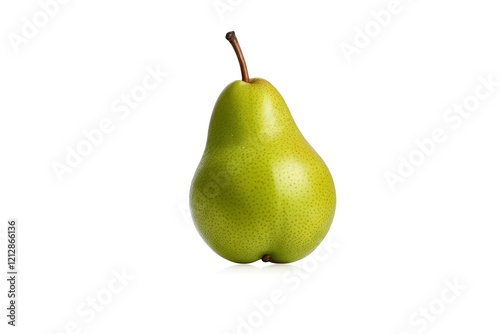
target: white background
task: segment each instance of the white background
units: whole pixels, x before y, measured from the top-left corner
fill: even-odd
[[[357,30],[375,20],[369,13],[387,8],[390,1],[231,1],[230,9],[219,16],[211,0],[183,1],[70,1],[16,51],[8,36],[21,35],[25,16],[29,21],[42,9],[36,0],[3,1],[0,7],[0,158],[1,269],[4,273],[6,220],[13,217],[19,220],[19,333],[76,333],[480,333],[498,333],[500,308],[499,177],[500,86],[455,128],[443,119],[447,109],[474,95],[480,76],[500,82],[500,56],[498,6],[491,0],[458,1],[401,0],[399,13],[348,61],[341,49],[342,42],[354,45]],[[236,30],[252,77],[262,77],[274,84],[286,100],[301,131],[329,166],[337,187],[337,211],[327,239],[336,247],[289,265],[235,265],[219,257],[205,245],[190,220],[187,207],[190,182],[203,151],[212,108],[223,87],[241,77],[236,58],[224,35],[228,30]],[[74,148],[85,138],[82,131],[95,129],[107,117],[115,126],[82,162],[59,181],[52,167],[53,162],[65,163],[68,146]],[[392,191],[383,174],[397,172],[400,156],[406,159],[418,148],[414,141],[429,138],[436,127],[445,131],[446,139]],[[122,120],[112,109],[113,102],[142,83],[147,67],[168,71],[168,77]],[[6,280],[0,283],[1,333],[14,333],[6,323]],[[124,271],[132,277],[118,293],[109,292],[109,283],[118,288],[113,273]],[[441,298],[448,281],[463,286],[457,297],[449,290],[445,304]],[[93,298],[106,303],[98,313],[86,305]],[[281,299],[271,307],[266,300],[281,292]],[[430,319],[419,315],[430,307]],[[256,303],[268,308],[260,311]]]

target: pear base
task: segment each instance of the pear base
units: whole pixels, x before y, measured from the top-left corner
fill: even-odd
[[[266,254],[262,257],[262,261],[265,262],[277,263],[272,259],[271,255],[267,254]]]

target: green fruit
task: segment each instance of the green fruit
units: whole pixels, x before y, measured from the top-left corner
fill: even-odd
[[[244,59],[233,31],[225,35],[233,46],[238,57],[243,78],[228,85],[218,98],[211,118],[205,150],[192,182],[190,194],[190,207],[197,230],[208,245],[222,257],[237,263],[250,263],[259,259],[277,263],[287,263],[301,259],[313,251],[327,234],[334,216],[336,201],[334,183],[327,166],[302,135],[295,123],[285,102],[279,92],[266,80],[257,78],[249,80]]]

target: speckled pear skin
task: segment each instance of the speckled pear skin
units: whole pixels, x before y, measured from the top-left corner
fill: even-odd
[[[266,80],[255,78],[249,82],[235,81],[227,86],[217,100],[211,118],[205,150],[192,182],[190,193],[190,206],[195,226],[206,243],[218,254],[228,260],[239,263],[251,263],[267,255],[271,262],[286,263],[296,261],[306,256],[316,248],[328,232],[335,212],[336,198],[333,180],[325,163],[304,138],[296,125],[284,100],[278,91]]]

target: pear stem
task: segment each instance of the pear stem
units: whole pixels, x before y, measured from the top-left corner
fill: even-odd
[[[241,49],[237,38],[234,31],[231,31],[226,34],[226,38],[231,44],[237,56],[239,63],[241,71],[243,81],[249,83],[249,77],[247,68],[245,60]]]

